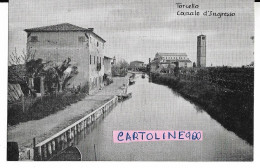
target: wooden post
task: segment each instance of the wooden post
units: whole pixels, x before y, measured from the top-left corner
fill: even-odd
[[[35,161],[35,159],[41,161],[42,159],[42,150],[41,146],[39,147],[38,148],[38,157],[34,159]]]
[[[95,144],[94,145],[94,149],[95,157],[95,161],[97,161],[96,153]]]
[[[33,160],[36,160],[36,156],[38,152],[37,150],[36,152],[36,138],[34,136],[33,141]]]
[[[48,156],[47,153],[47,145],[45,143],[43,146],[43,154],[44,152],[43,156],[44,160],[46,160]]]
[[[56,147],[55,142],[56,144],[55,140],[56,139],[52,140],[52,152],[55,153],[56,153]]]
[[[24,95],[22,95],[22,103],[23,113],[25,113],[25,104]]]
[[[44,96],[44,77],[42,75],[40,78],[40,90],[41,96]]]

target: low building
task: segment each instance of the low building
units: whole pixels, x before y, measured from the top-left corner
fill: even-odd
[[[137,71],[141,69],[141,68],[145,68],[144,62],[140,61],[133,61],[131,62],[130,63],[130,69]]]
[[[84,28],[67,23],[54,25],[34,28],[24,30],[27,32],[27,51],[29,50],[35,53],[35,59],[41,58],[45,62],[52,61],[56,63],[61,63],[68,58],[71,58],[71,62],[72,66],[76,66],[79,73],[70,81],[69,86],[85,86],[87,83],[89,86],[89,91],[93,90],[98,89],[103,86],[104,66],[104,56],[103,52],[104,48],[105,40],[95,33],[93,28]]]
[[[185,53],[156,53],[155,58],[154,60],[160,63],[161,64],[173,64],[178,67],[192,67],[192,63],[187,56],[187,54]]]

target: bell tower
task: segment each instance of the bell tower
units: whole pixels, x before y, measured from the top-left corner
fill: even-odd
[[[206,36],[204,35],[200,35],[198,36],[197,37],[197,66],[200,67],[206,67]]]

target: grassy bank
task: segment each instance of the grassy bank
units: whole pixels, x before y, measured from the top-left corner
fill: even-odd
[[[64,109],[66,107],[83,99],[86,95],[85,93],[80,93],[76,94],[72,93],[68,93],[64,92],[56,95],[46,96],[39,98],[32,103],[28,102],[28,100],[24,100],[26,105],[24,111],[23,108],[22,102],[19,102],[15,104],[8,105],[8,125],[15,125],[21,122],[24,122],[32,120],[36,120],[41,119],[51,114],[53,114],[60,110]]]
[[[152,74],[152,81],[156,83],[163,84],[168,86],[174,90],[179,93],[185,98],[193,102],[199,106],[207,112],[210,116],[216,120],[221,124],[227,129],[236,133],[240,137],[245,140],[252,145],[253,143],[253,104],[254,100],[253,89],[253,83],[254,73],[252,68],[251,70],[245,69],[239,69],[215,68],[203,70],[195,74],[197,80],[187,80],[187,78],[184,79],[178,76],[178,78],[172,74]],[[203,74],[207,76],[206,80],[199,80],[202,78],[198,77]]]

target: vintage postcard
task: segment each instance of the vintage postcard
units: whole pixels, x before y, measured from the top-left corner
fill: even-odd
[[[7,161],[14,161],[253,161],[254,137],[254,0],[248,0],[89,0],[9,0],[8,92]]]

